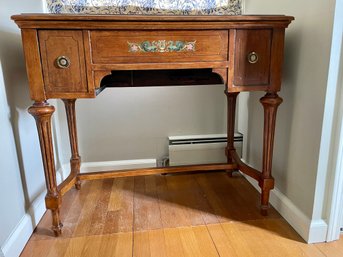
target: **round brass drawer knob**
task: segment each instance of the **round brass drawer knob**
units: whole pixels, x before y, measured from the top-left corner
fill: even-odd
[[[68,57],[64,56],[60,56],[56,59],[56,63],[58,67],[64,69],[69,67],[70,65],[70,61]]]
[[[259,58],[257,53],[255,52],[250,52],[248,55],[248,62],[252,64],[253,64],[257,63]]]

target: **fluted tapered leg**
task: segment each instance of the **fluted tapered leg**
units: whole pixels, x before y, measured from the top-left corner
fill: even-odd
[[[236,104],[236,100],[239,93],[230,93],[226,91],[225,92],[225,93],[227,97],[227,145],[225,153],[226,153],[228,163],[233,163],[233,159],[230,153],[230,150],[234,150],[235,149],[234,144],[234,138],[235,122]],[[230,171],[227,171],[229,176],[233,176],[232,175],[233,170],[228,170]]]
[[[47,194],[45,198],[46,208],[51,210],[53,223],[52,228],[56,236],[60,235],[61,233],[62,224],[60,220],[60,216],[61,196],[59,191],[57,187],[56,176],[53,147],[51,128],[51,117],[55,110],[55,108],[46,102],[35,102],[27,111],[35,118],[38,132],[41,150],[44,169],[46,186],[47,190]]]
[[[79,155],[78,146],[77,131],[76,122],[76,118],[75,105],[76,99],[63,99],[63,100],[65,107],[67,119],[69,135],[69,138],[71,150],[71,156],[72,154],[70,161],[71,173],[75,175],[76,176],[80,173],[80,169],[81,159]],[[78,177],[76,180],[75,187],[79,190],[81,187],[81,182]]]
[[[268,93],[259,100],[263,106],[264,110],[264,125],[263,148],[262,175],[262,176],[259,182],[262,191],[261,196],[261,212],[263,215],[267,215],[268,206],[269,200],[270,190],[274,188],[274,179],[271,174],[272,170],[273,147],[274,141],[275,128],[277,108],[281,104],[283,100],[275,93]]]

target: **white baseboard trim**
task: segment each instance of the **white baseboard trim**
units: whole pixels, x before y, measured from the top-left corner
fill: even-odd
[[[6,241],[1,248],[0,253],[0,257],[2,253],[4,257],[18,257],[24,248],[26,244],[40,220],[46,211],[45,204],[45,200],[44,202],[46,192],[44,190],[35,200],[32,204],[30,208],[20,221],[16,227],[13,232]],[[109,161],[107,162],[93,162],[83,163],[81,167],[81,172],[84,173],[96,171],[108,171],[126,169],[146,168],[151,167],[156,167],[156,159],[141,159],[139,160]],[[57,172],[57,182],[59,183],[69,175],[69,163],[63,165]]]
[[[32,234],[35,228],[39,222],[46,210],[45,205],[45,192],[42,192],[35,200],[28,211],[23,217],[18,224],[12,233],[1,248],[3,253],[4,257],[18,257]]]
[[[117,161],[95,162],[90,162],[82,163],[80,172],[82,173],[86,173],[100,171],[111,171],[115,170],[134,169],[145,168],[156,167],[156,159],[138,159],[134,160],[123,160]]]
[[[312,220],[307,217],[298,207],[294,205],[292,201],[276,188],[274,188],[270,194],[270,203],[281,215],[299,234],[307,243],[314,243],[325,242],[328,227],[326,222],[322,219],[318,220]],[[248,181],[260,192],[260,188],[255,180],[243,174]]]
[[[82,163],[80,169],[80,173],[87,173],[100,171],[104,172],[109,171],[131,169],[148,168],[157,166],[157,160],[155,159],[135,159],[133,160],[121,160],[115,161],[93,162],[86,162]],[[70,167],[68,162],[67,164],[63,164],[61,168],[59,169],[57,173],[59,173],[62,177],[64,179],[68,176],[70,172]]]
[[[322,219],[317,219],[319,220],[312,220],[310,225],[309,234],[307,242],[310,243],[319,243],[326,242],[327,240],[328,225],[327,221]]]

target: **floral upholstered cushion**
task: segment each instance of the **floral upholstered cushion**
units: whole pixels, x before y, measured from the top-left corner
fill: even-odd
[[[50,13],[73,13],[96,14],[111,14],[154,15],[238,15],[242,13],[241,0],[46,0],[47,8]]]

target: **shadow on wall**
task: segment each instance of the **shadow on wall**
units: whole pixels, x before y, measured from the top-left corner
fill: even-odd
[[[294,103],[296,79],[298,75],[298,59],[299,54],[297,48],[300,38],[294,30],[293,33],[288,33],[285,43],[285,60],[283,70],[283,78],[281,90],[279,94],[283,99],[283,103],[278,107],[274,144],[273,166],[272,173],[273,177],[275,177],[276,185],[281,191],[287,194],[287,184],[284,183],[289,180],[287,180],[285,171],[288,170],[289,160],[290,142],[294,109]],[[260,91],[255,93],[250,93],[250,98],[248,102],[248,111],[249,115],[248,122],[248,129],[247,142],[248,142],[246,159],[250,164],[258,169],[262,168],[262,156],[263,134],[263,108],[259,100],[263,95]]]
[[[32,104],[30,99],[23,54],[20,34],[18,34],[0,31],[0,56],[7,99],[8,107],[10,111],[9,119],[12,126],[20,171],[20,175],[22,183],[25,201],[25,209],[28,210],[34,200],[41,194],[44,189],[42,167],[41,160],[36,156],[39,156],[39,145],[34,120],[28,113],[26,108]]]

